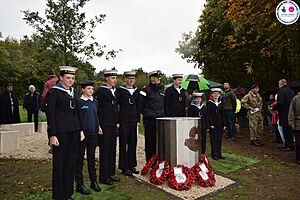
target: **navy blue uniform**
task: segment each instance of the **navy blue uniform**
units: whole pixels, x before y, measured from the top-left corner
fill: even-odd
[[[74,184],[75,165],[77,157],[79,147],[80,137],[80,132],[82,129],[82,125],[80,115],[80,109],[79,105],[78,98],[71,87],[69,91],[65,89],[59,84],[52,88],[47,96],[48,116],[49,136],[56,136],[59,142],[59,146],[53,146],[53,161],[52,186],[53,190],[52,191],[54,199],[64,199],[73,195],[74,191],[73,183]]]
[[[139,109],[143,116],[143,121],[145,133],[145,141],[146,161],[148,161],[154,155],[156,155],[156,118],[165,116],[164,115],[164,103],[163,105],[164,100],[164,96],[163,89],[160,84],[155,84],[149,83],[146,87],[145,86],[141,92],[140,90],[139,101]]]
[[[208,123],[210,128],[209,133],[210,131],[211,152],[211,154],[212,158],[217,159],[218,159],[222,157],[221,150],[223,134],[223,129],[225,125],[226,127],[225,113],[224,115],[223,105],[222,101],[219,101],[219,103],[215,103],[213,100],[209,100],[206,106],[207,107],[208,119]],[[215,126],[212,130],[211,126]]]
[[[168,117],[185,117],[186,115],[185,107],[186,105],[185,90],[182,88],[180,88],[180,94],[178,91],[175,87],[176,86],[172,85],[165,90],[164,99],[164,108],[165,116]]]
[[[205,105],[203,100],[198,107],[193,101],[189,107],[188,113],[188,117],[199,117],[200,119],[199,124],[200,122],[201,134],[201,153],[204,153],[205,155],[206,147],[206,131],[208,128],[208,120],[207,111]]]
[[[106,181],[110,180],[110,177],[115,175],[116,149],[116,135],[117,125],[119,117],[119,111],[117,99],[115,92],[116,88],[109,88],[105,83],[96,90],[95,96],[98,101],[98,116],[101,127],[104,135],[100,135],[100,141],[99,139],[100,147],[100,182]]]
[[[117,91],[118,100],[120,108],[119,117],[120,115],[120,133],[119,137],[120,141],[119,150],[119,169],[124,170],[128,170],[133,168],[137,166],[136,152],[137,140],[137,122],[139,121],[138,102],[138,98],[139,92],[136,87],[129,89],[123,84]]]
[[[96,182],[97,179],[95,167],[95,150],[98,142],[99,122],[97,113],[98,109],[98,101],[92,98],[88,99],[82,96],[79,101],[81,112],[81,116],[82,120],[85,139],[80,142],[80,146],[79,151],[76,167],[75,180],[77,184],[77,187],[84,185],[83,176],[82,172],[84,160],[85,150],[87,150],[87,157],[89,177],[91,182]]]

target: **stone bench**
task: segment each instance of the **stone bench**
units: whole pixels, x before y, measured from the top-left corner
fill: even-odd
[[[15,124],[5,124],[1,125],[1,129],[2,128],[6,130],[9,130],[18,131],[20,137],[21,136],[28,136],[33,134],[34,132],[34,123],[19,123]]]
[[[0,153],[3,153],[16,150],[17,149],[19,149],[19,131],[17,130],[8,130],[1,128],[0,131]]]

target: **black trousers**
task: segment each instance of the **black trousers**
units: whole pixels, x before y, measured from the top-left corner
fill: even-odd
[[[119,148],[119,169],[123,170],[127,170],[133,167],[137,166],[136,152],[137,142],[137,122],[129,122],[127,123],[120,123],[120,125],[119,132],[120,130],[119,139],[119,143],[120,141]]]
[[[35,131],[38,131],[38,110],[27,110],[27,122],[32,122],[32,115],[34,115],[34,123]]]
[[[216,128],[212,129],[209,130],[210,134],[211,150],[211,156],[213,157],[220,158],[222,155],[221,150],[223,134],[223,127],[214,127]]]
[[[59,146],[53,146],[53,160],[52,165],[53,163],[52,184],[52,194],[54,199],[63,199],[67,197],[71,197],[74,193],[74,189],[73,182],[74,184],[75,165],[78,153],[80,138],[79,131],[63,133],[56,134],[59,142]]]
[[[143,119],[145,135],[145,145],[146,157],[146,161],[149,161],[152,156],[155,155],[156,155],[156,118],[146,118],[148,119]]]
[[[290,126],[281,126],[283,127],[283,131],[285,140],[285,146],[291,148],[293,148],[293,138],[292,127]]]
[[[293,132],[295,136],[296,142],[296,161],[300,161],[300,130],[294,130]]]
[[[84,183],[83,178],[83,174],[82,172],[84,163],[84,159],[85,151],[87,152],[87,164],[88,168],[89,178],[91,182],[96,182],[97,178],[95,166],[95,151],[97,146],[98,140],[98,135],[87,135],[84,140],[80,142],[80,144],[78,156],[76,164],[75,175],[75,179],[77,186],[83,185]]]
[[[115,175],[116,159],[116,131],[117,127],[115,126],[102,126],[103,135],[100,135],[99,139],[100,149],[100,175],[99,180],[102,181],[109,179],[111,176]]]
[[[201,153],[205,154],[206,150],[206,129],[201,129]]]

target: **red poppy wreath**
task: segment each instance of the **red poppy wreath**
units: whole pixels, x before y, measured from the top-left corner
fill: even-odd
[[[149,178],[151,183],[155,184],[156,185],[162,185],[167,179],[170,173],[170,166],[168,162],[166,161],[156,161],[156,163],[152,168],[150,172]]]
[[[150,168],[152,168],[156,161],[159,159],[157,155],[153,155],[143,168],[141,171],[141,175],[146,175],[148,172]]]
[[[170,174],[168,181],[168,183],[169,187],[179,191],[184,190],[189,190],[194,184],[194,173],[188,167],[179,164],[175,167],[171,169]]]
[[[195,178],[199,185],[203,187],[210,187],[214,186],[216,181],[214,172],[213,171],[206,156],[201,157],[200,161],[195,164],[192,168],[191,170],[194,172]]]

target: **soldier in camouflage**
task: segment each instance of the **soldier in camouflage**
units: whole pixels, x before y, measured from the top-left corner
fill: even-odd
[[[263,104],[262,97],[258,94],[259,89],[259,85],[255,84],[251,86],[251,89],[248,94],[243,97],[241,101],[241,105],[246,109],[248,110],[247,116],[249,120],[250,138],[250,144],[257,146],[259,146],[263,145],[261,141],[260,140],[260,134],[262,133],[263,129],[263,117],[261,113]]]

